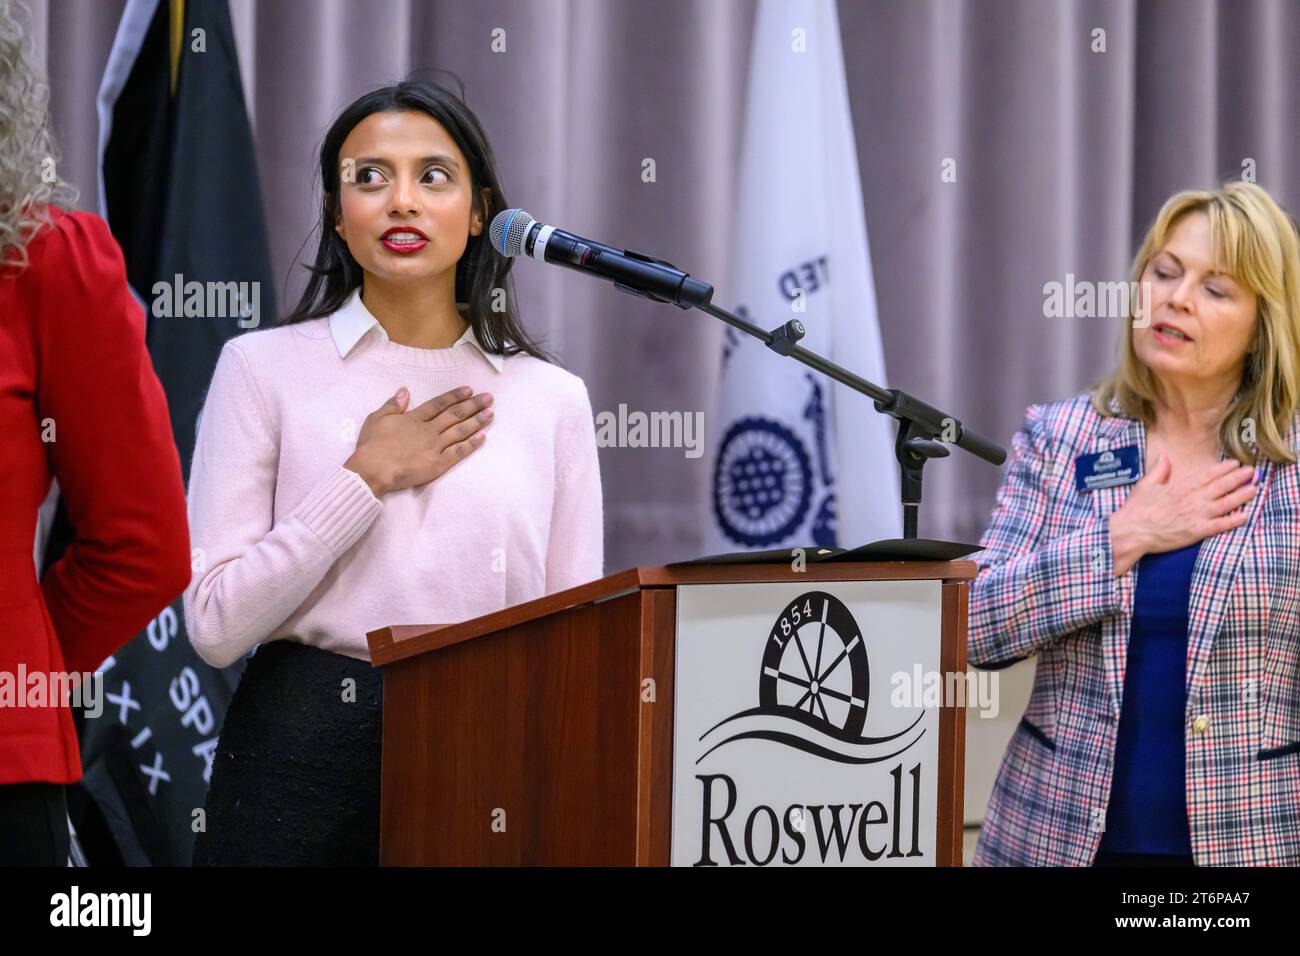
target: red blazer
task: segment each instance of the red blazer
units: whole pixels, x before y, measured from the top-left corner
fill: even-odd
[[[92,672],[184,590],[190,577],[189,541],[183,483],[166,400],[145,345],[145,315],[128,288],[122,255],[103,220],[89,213],[51,210],[52,225],[44,226],[28,245],[29,266],[15,275],[11,267],[0,272],[0,678],[18,684],[20,664],[30,673]],[[0,706],[0,784],[39,781],[71,784],[82,777],[79,747],[69,707]],[[38,583],[34,554],[37,512],[56,477],[75,535],[65,554]]]

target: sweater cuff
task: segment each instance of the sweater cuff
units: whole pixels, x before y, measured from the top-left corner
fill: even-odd
[[[340,465],[337,470],[319,483],[291,514],[308,528],[338,557],[354,544],[373,522],[382,509],[382,503],[372,492],[362,477],[355,472]]]

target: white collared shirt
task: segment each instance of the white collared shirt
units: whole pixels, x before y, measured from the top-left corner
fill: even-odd
[[[384,339],[389,339],[386,330],[366,307],[362,301],[359,286],[341,307],[329,317],[330,332],[341,357],[346,358],[360,340],[372,329]],[[451,348],[467,345],[475,346],[497,372],[502,372],[505,357],[488,351],[480,344],[471,324]]]

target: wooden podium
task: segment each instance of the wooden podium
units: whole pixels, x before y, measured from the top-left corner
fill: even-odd
[[[679,586],[782,583],[808,588],[835,582],[929,581],[940,589],[939,667],[946,674],[966,671],[966,601],[976,565],[969,561],[892,561],[867,563],[818,563],[796,572],[787,565],[718,564],[636,568],[453,626],[392,626],[368,634],[373,664],[384,671],[381,863],[385,865],[669,865],[672,835],[675,653]],[[937,865],[961,865],[965,708],[945,705],[938,712],[937,812],[932,858]]]

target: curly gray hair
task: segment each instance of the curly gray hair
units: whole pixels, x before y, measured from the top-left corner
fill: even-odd
[[[0,267],[15,267],[20,270],[28,264],[27,244],[43,224],[49,221],[49,207],[71,208],[77,198],[77,189],[59,179],[56,172],[59,157],[49,126],[48,109],[48,88],[32,66],[26,54],[21,27],[8,0],[0,0]]]

